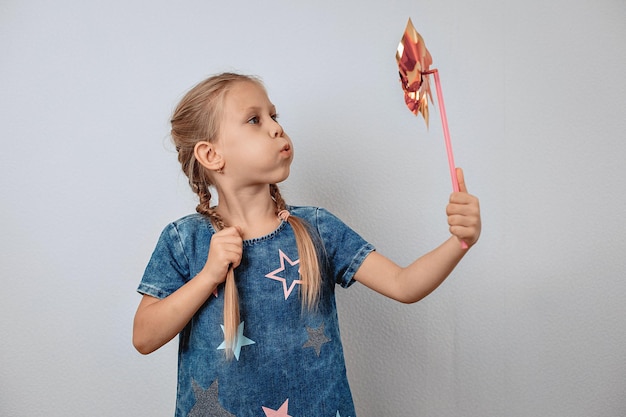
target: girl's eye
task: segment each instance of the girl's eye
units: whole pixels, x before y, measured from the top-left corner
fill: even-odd
[[[250,117],[247,121],[248,124],[253,124],[253,125],[262,123],[261,122],[260,117],[256,116]],[[273,114],[269,116],[272,120],[277,121],[278,117],[278,114]]]

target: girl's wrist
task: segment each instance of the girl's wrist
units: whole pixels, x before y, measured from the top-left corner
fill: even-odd
[[[218,286],[223,280],[215,277],[215,275],[203,269],[194,277],[194,281],[198,281],[198,284],[202,285],[203,292],[212,293]]]

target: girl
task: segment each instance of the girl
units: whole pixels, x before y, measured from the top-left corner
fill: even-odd
[[[138,351],[147,355],[179,335],[178,386],[176,416],[234,416],[355,417],[355,412],[346,374],[334,296],[335,283],[348,288],[355,280],[386,296],[405,303],[414,303],[429,294],[446,278],[467,251],[461,248],[460,239],[471,248],[477,241],[481,227],[478,200],[467,193],[461,169],[457,173],[462,192],[452,193],[447,209],[451,237],[440,246],[403,269],[379,253],[351,229],[323,208],[286,206],[276,185],[288,177],[294,146],[277,121],[276,111],[259,79],[228,73],[208,78],[189,91],[173,113],[172,132],[180,163],[200,201],[196,213],[169,224],[162,233],[138,289],[143,296],[134,319],[133,342]],[[219,197],[217,205],[211,206],[211,188]]]

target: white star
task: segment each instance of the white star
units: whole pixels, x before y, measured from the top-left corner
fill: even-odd
[[[285,271],[285,259],[292,266],[299,264],[300,260],[292,261],[283,251],[279,249],[280,266],[281,267],[264,276],[265,277],[282,282],[285,300],[287,299],[294,288],[296,284],[300,284],[303,282],[300,280],[293,280],[288,288],[287,283],[285,278],[275,275],[280,272]]]
[[[233,349],[233,353],[236,359],[239,360],[239,358],[242,346],[247,346],[255,343],[256,342],[248,338],[243,335],[244,326],[244,322],[241,322],[238,327],[237,335],[235,339]],[[216,349],[221,350],[226,349],[226,340]],[[224,326],[220,325],[223,331],[224,333]]]

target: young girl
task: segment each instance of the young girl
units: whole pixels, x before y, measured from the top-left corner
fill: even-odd
[[[334,296],[335,284],[347,287],[357,281],[386,296],[405,303],[414,303],[429,294],[446,278],[467,251],[461,248],[461,239],[471,248],[477,241],[481,227],[478,199],[467,194],[461,170],[457,171],[461,192],[451,194],[447,212],[451,237],[440,246],[403,269],[385,257],[332,214],[322,208],[287,206],[276,185],[287,178],[294,153],[292,142],[277,121],[276,111],[259,79],[228,73],[208,78],[189,91],[175,110],[171,123],[178,158],[194,192],[199,196],[198,214],[188,215],[168,225],[161,235],[138,289],[143,296],[134,319],[133,344],[140,353],[149,354],[179,335],[178,383],[176,416],[232,416],[355,417],[355,412],[346,374]],[[218,192],[218,204],[212,207],[210,189]]]

